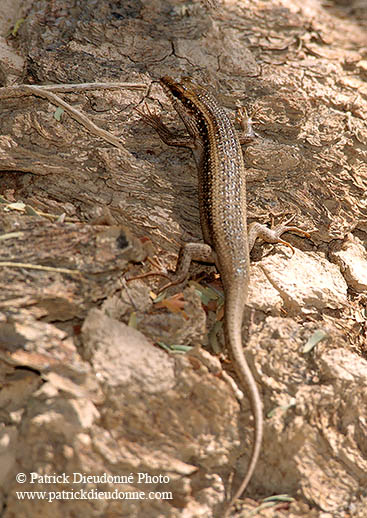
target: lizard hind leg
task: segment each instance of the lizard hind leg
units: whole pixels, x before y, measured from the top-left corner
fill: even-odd
[[[182,283],[187,277],[192,260],[209,263],[214,263],[215,261],[212,249],[210,245],[203,243],[185,243],[181,248],[179,253],[175,271],[170,277],[171,281],[163,286],[159,291],[160,293],[171,286]]]
[[[255,222],[250,224],[248,228],[248,232],[249,250],[251,252],[257,238],[261,238],[265,242],[274,244],[279,243],[289,247],[293,253],[295,252],[294,247],[289,243],[281,239],[281,235],[286,232],[291,232],[299,234],[309,238],[310,234],[304,230],[294,226],[289,226],[289,223],[294,219],[294,215],[290,219],[285,222],[269,228],[265,225]]]

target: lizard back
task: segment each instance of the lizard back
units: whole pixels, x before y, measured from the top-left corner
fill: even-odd
[[[222,276],[224,288],[235,278],[240,281],[249,277],[249,259],[246,217],[246,192],[245,171],[241,146],[234,126],[224,109],[220,106],[215,97],[201,87],[187,80],[177,83],[165,76],[161,82],[194,141],[198,145],[193,150],[198,170],[200,218],[205,241],[214,248],[217,266]]]

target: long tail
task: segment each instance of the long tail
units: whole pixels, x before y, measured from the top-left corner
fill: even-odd
[[[254,417],[254,438],[252,452],[250,461],[246,475],[240,486],[230,501],[224,516],[226,518],[232,505],[241,495],[246,488],[252,476],[259,458],[263,434],[263,407],[260,395],[254,378],[246,360],[243,350],[241,327],[242,329],[243,312],[247,294],[245,286],[239,286],[225,294],[225,308],[226,336],[227,344],[233,359],[236,370],[242,385],[245,389],[250,400],[252,410]]]

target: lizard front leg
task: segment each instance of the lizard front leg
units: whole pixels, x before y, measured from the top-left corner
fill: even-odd
[[[150,110],[146,103],[141,110],[137,109],[136,110],[146,123],[156,131],[163,142],[170,146],[180,147],[184,147],[192,150],[195,146],[192,137],[188,135],[177,135],[168,128],[162,121],[159,115],[153,111]]]

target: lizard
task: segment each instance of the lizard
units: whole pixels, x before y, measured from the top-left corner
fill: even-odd
[[[249,142],[254,136],[250,119],[247,119],[247,134],[239,135],[227,113],[210,92],[188,79],[183,79],[179,82],[166,75],[160,79],[160,83],[186,128],[189,135],[177,136],[163,123],[158,115],[146,106],[145,111],[138,110],[145,122],[156,130],[162,141],[171,146],[179,146],[191,149],[196,163],[198,174],[198,190],[200,219],[204,243],[185,243],[180,249],[175,272],[169,285],[181,283],[186,279],[191,261],[213,262],[220,274],[225,297],[224,318],[224,327],[226,344],[242,386],[248,393],[254,418],[254,438],[251,456],[246,475],[230,500],[224,516],[227,516],[232,505],[243,493],[252,477],[260,455],[263,435],[263,413],[262,402],[257,385],[244,355],[242,343],[242,325],[249,284],[250,254],[257,237],[271,243],[281,243],[293,249],[292,245],[281,239],[283,233],[290,231],[309,236],[307,232],[289,225],[290,220],[271,229],[260,223],[253,223],[247,228],[246,203],[246,175],[241,145]],[[243,130],[245,130],[244,111],[237,116]]]

